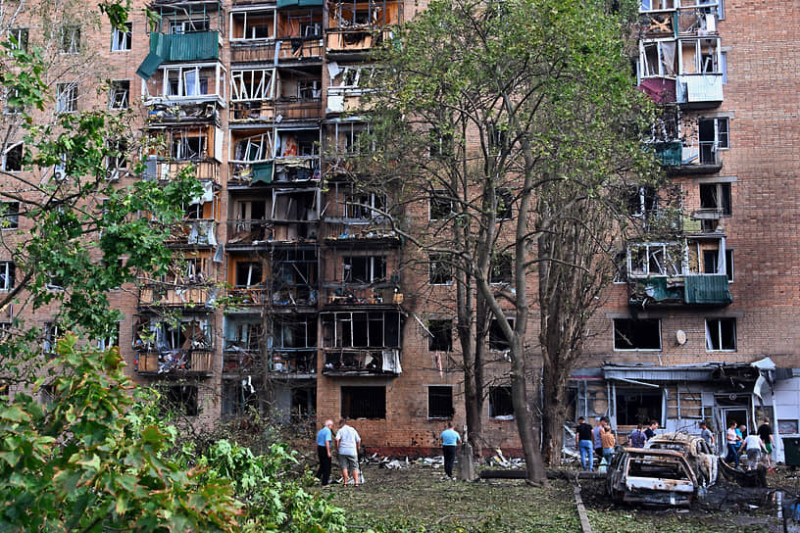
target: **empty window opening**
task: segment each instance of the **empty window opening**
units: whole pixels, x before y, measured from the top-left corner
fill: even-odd
[[[428,386],[428,418],[450,419],[454,416],[453,397],[453,388],[450,386]]]
[[[130,103],[129,99],[130,91],[130,80],[115,80],[111,82],[109,97],[109,109],[114,110],[121,110],[128,109]]]
[[[59,53],[77,54],[80,52],[81,32],[80,26],[74,25],[64,25],[59,30]]]
[[[235,285],[238,287],[245,287],[256,286],[262,283],[264,279],[264,274],[262,262],[250,262],[244,261],[236,263],[235,272]]]
[[[345,196],[344,211],[344,217],[349,219],[368,220],[379,218],[386,209],[386,195],[370,193],[354,193]]]
[[[706,319],[705,323],[706,329],[706,347],[707,351],[736,351],[736,318],[721,318],[719,319]]]
[[[498,220],[510,220],[513,216],[513,207],[514,195],[510,188],[503,187],[495,188],[496,216]]]
[[[323,328],[325,332],[323,343],[325,347],[344,348],[396,348],[400,346],[402,325],[400,313],[391,311],[381,312],[346,312],[324,315]]]
[[[617,388],[615,397],[617,425],[628,425],[647,424],[652,420],[662,421],[662,394],[660,390],[654,389],[623,389]]]
[[[291,402],[291,420],[294,422],[299,422],[314,416],[316,409],[316,389],[312,387],[298,387],[292,389]]]
[[[55,353],[57,341],[62,337],[64,333],[61,327],[55,322],[48,322],[44,324],[43,329],[42,345],[44,353],[51,354]]]
[[[189,385],[174,385],[166,388],[162,393],[162,412],[169,413],[174,413],[186,416],[197,416],[199,412],[198,405],[198,390],[197,386]]]
[[[628,198],[628,212],[632,217],[643,218],[656,213],[658,202],[657,192],[654,187],[645,186],[633,189]]]
[[[506,283],[511,283],[513,276],[513,255],[508,252],[501,252],[493,256],[491,265],[490,266],[490,283],[497,284]]]
[[[428,339],[428,347],[429,351],[440,351],[451,352],[453,347],[453,319],[431,319],[428,324],[428,328],[431,334]]]
[[[243,139],[235,140],[234,149],[234,161],[251,162],[262,161],[272,159],[272,137],[269,132],[265,132],[247,137]]]
[[[252,409],[257,409],[259,404],[257,391],[260,387],[260,383],[255,383],[252,381],[229,380],[225,379],[222,384],[222,417],[228,419],[247,414]]]
[[[307,317],[294,319],[290,321],[276,320],[272,323],[272,328],[271,343],[274,348],[288,349],[297,348],[317,348],[317,321],[313,318]]]
[[[431,254],[429,257],[429,283],[433,285],[450,285],[453,281],[453,271],[449,256],[445,254]]]
[[[69,113],[77,111],[77,99],[78,97],[77,82],[69,82],[67,83],[58,83],[56,87],[56,111],[59,113]]]
[[[17,229],[19,225],[20,204],[17,202],[0,202],[0,229]]]
[[[11,49],[18,50],[27,51],[29,39],[29,28],[13,28],[8,31],[9,40],[11,45]]]
[[[641,78],[656,77],[675,77],[677,62],[675,41],[660,41],[646,42],[642,41],[640,45],[639,74]]]
[[[514,413],[512,398],[512,390],[510,386],[495,386],[489,388],[489,414],[490,418],[494,418],[513,419]]]
[[[493,318],[490,323],[489,332],[489,347],[491,350],[502,351],[510,350],[511,345],[504,333],[497,318]],[[514,328],[514,318],[506,318],[511,328]]]
[[[701,118],[698,122],[698,138],[700,150],[700,164],[718,164],[717,151],[720,149],[725,149],[729,148],[729,124],[727,118]]]
[[[231,101],[239,101],[253,101],[272,100],[275,95],[276,78],[274,69],[250,69],[246,70],[235,70],[231,71],[232,89]]]
[[[343,281],[354,283],[370,283],[385,279],[387,262],[385,256],[345,256],[343,259]]]
[[[113,28],[112,33],[112,38],[111,51],[127,51],[131,50],[132,38],[132,22],[124,23],[125,29],[123,30],[117,28]]]
[[[642,319],[638,320],[630,319],[613,319],[614,331],[614,349],[619,351],[652,350],[661,350],[661,323],[659,319]]]
[[[8,291],[13,289],[15,285],[15,263],[8,261],[2,261],[0,264],[0,291]]]
[[[191,33],[206,32],[210,30],[210,24],[208,19],[204,18],[196,18],[198,19],[180,20],[169,20],[169,34],[186,34]]]
[[[251,12],[234,13],[231,14],[232,26],[232,33],[231,40],[260,40],[271,39],[275,37],[274,29],[275,25],[275,21],[274,12]]]
[[[113,347],[119,347],[120,331],[120,323],[117,323],[109,336],[98,340],[97,343],[97,348],[100,350],[106,350]]]
[[[386,387],[382,386],[354,387],[349,387],[343,386],[341,389],[341,417],[351,419],[386,419]]]
[[[734,271],[733,254],[733,250],[729,249],[726,249],[726,260],[725,269],[727,277],[729,282],[734,282]]]
[[[23,143],[18,143],[8,146],[2,155],[2,170],[9,172],[17,172],[22,170],[22,164],[24,152],[24,147]]]
[[[731,183],[710,183],[708,184],[700,184],[700,206],[702,211],[714,213],[722,215],[732,215],[731,198]]]
[[[446,189],[435,189],[432,193],[430,199],[430,207],[429,216],[430,220],[445,220],[451,217],[454,211],[454,207],[452,199],[448,195]]]

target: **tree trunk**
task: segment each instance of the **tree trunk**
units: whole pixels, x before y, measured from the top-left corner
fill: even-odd
[[[546,465],[553,468],[560,466],[562,453],[564,431],[563,427],[566,416],[566,380],[560,375],[556,375],[552,372],[545,371],[543,378],[542,432],[543,452],[543,458]]]
[[[539,442],[534,426],[534,417],[528,405],[526,388],[524,356],[522,352],[521,340],[517,336],[512,344],[512,351],[517,352],[512,355],[511,372],[511,392],[515,418],[526,464],[526,481],[530,484],[543,486],[547,485],[546,471],[539,450]]]
[[[470,338],[466,336],[466,342],[462,342],[462,348],[464,367],[464,390],[465,394],[464,401],[468,434],[467,437],[473,448],[475,455],[479,456],[482,451],[481,447],[482,437],[482,421],[481,414],[482,398],[480,388],[477,383],[476,369],[475,364],[475,350]]]

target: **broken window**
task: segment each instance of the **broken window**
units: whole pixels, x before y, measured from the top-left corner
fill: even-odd
[[[428,418],[437,418],[448,419],[452,418],[454,414],[453,399],[453,388],[450,386],[428,386]]]
[[[22,170],[22,164],[24,149],[23,143],[19,142],[20,143],[9,144],[2,155],[2,170],[8,172],[17,172]]]
[[[318,155],[317,151],[319,139],[319,133],[317,129],[310,131],[305,131],[281,132],[278,140],[279,144],[278,152],[281,157],[315,157]]]
[[[382,216],[381,212],[386,210],[386,195],[382,194],[368,193],[353,193],[345,196],[344,217],[349,219],[368,220],[378,218]]]
[[[345,256],[343,259],[343,281],[353,283],[370,283],[385,279],[387,262],[385,256]]]
[[[658,389],[621,389],[617,386],[615,399],[617,424],[634,426],[638,424],[642,424],[647,425],[652,420],[662,421],[662,392]]]
[[[229,322],[226,323],[227,332],[225,346],[226,350],[234,350],[239,349],[249,351],[260,351],[260,342],[263,332],[263,328],[261,322]]]
[[[716,118],[700,118],[698,122],[698,137],[700,153],[700,164],[718,164],[717,151],[721,149],[729,148],[729,140],[728,118],[722,117]]]
[[[115,80],[111,82],[109,94],[109,109],[114,110],[121,110],[128,109],[130,104],[129,100],[130,88],[130,80]]]
[[[731,183],[703,183],[699,185],[700,199],[700,204],[701,210],[713,212],[722,215],[732,215],[731,200]]]
[[[682,273],[680,249],[679,245],[672,245],[657,243],[633,245],[628,246],[627,269],[628,277],[665,276],[678,276]]]
[[[0,202],[0,229],[17,229],[19,226],[19,220],[20,206],[19,202]]]
[[[164,68],[164,81],[163,94],[167,96],[187,97],[207,95],[214,93],[209,93],[209,79],[216,77],[216,71],[212,68],[205,68],[198,66],[185,67]]]
[[[512,398],[512,390],[510,386],[494,386],[489,388],[489,418],[496,418],[513,419],[514,413]]]
[[[198,19],[180,20],[169,20],[169,34],[185,34],[202,32],[206,32],[210,30],[210,24],[208,19],[204,18],[196,18]]]
[[[673,40],[669,41],[641,41],[640,46],[639,72],[640,78],[657,77],[675,77],[677,60],[676,57],[676,42]]]
[[[100,350],[106,350],[112,347],[119,347],[120,331],[120,323],[117,323],[114,328],[114,330],[108,337],[101,339],[97,340],[97,348]]]
[[[271,338],[270,340],[274,349],[317,348],[317,323],[315,318],[306,316],[289,320],[283,320],[277,319],[272,322]]]
[[[726,260],[725,267],[726,273],[729,283],[733,283],[734,279],[733,253],[732,249],[726,249]]]
[[[494,284],[511,283],[513,276],[513,255],[508,252],[501,252],[493,255],[490,267],[490,283]]]
[[[325,316],[323,325],[325,330],[324,346],[328,347],[343,348],[398,348],[401,343],[400,337],[402,326],[400,313],[392,311],[375,311],[373,312],[351,312],[335,313]]]
[[[613,319],[614,331],[614,349],[618,351],[661,350],[661,321],[658,319]]]
[[[654,187],[647,186],[639,187],[632,190],[628,198],[628,212],[632,217],[643,218],[656,213],[658,202],[657,192]]]
[[[334,124],[335,131],[336,147],[337,152],[348,154],[357,154],[363,151],[375,150],[375,146],[374,142],[368,142],[370,131],[369,125],[361,123],[347,123],[345,124]],[[360,140],[362,134],[364,138]]]
[[[123,138],[119,139],[109,139],[107,142],[109,152],[106,158],[106,167],[109,173],[108,178],[113,179],[119,178],[120,173],[128,168],[128,145],[126,139]]]
[[[440,351],[451,352],[453,347],[453,319],[431,319],[428,323],[428,329],[430,333],[428,340],[428,351]]]
[[[430,220],[445,220],[451,217],[454,211],[453,201],[448,195],[446,189],[436,189],[432,191],[430,198],[429,217]]]
[[[241,139],[235,141],[234,150],[234,160],[239,161],[247,162],[262,161],[272,159],[272,136],[268,131]]]
[[[124,31],[116,27],[112,29],[112,36],[111,51],[127,51],[131,50],[132,38],[132,22],[128,22],[124,24],[125,28]]]
[[[198,387],[193,385],[174,385],[166,387],[162,392],[162,412],[167,413],[175,413],[186,416],[197,416],[199,412],[198,405]]]
[[[262,283],[264,279],[263,263],[256,261],[239,261],[235,267],[235,286],[240,287],[245,287],[256,286]]]
[[[80,26],[76,25],[65,25],[60,27],[59,32],[59,53],[76,54],[80,53],[81,30]]]
[[[450,285],[453,281],[453,271],[450,257],[446,254],[429,254],[429,283],[433,285]]]
[[[232,86],[231,101],[250,101],[273,100],[275,93],[276,78],[274,69],[248,69],[246,70],[232,70],[231,74]]]
[[[206,156],[208,152],[207,136],[199,129],[197,130],[180,130],[173,132],[170,148],[170,154],[171,158],[178,160],[198,159]]]
[[[77,111],[77,100],[78,94],[76,82],[69,82],[65,83],[58,83],[56,87],[56,113],[69,113]]]
[[[231,14],[231,41],[245,40],[262,40],[275,38],[274,29],[275,20],[274,11],[263,12],[257,11],[247,11]]]
[[[718,319],[706,319],[705,323],[706,331],[706,351],[736,351],[736,318],[720,318]]]
[[[13,28],[8,31],[8,35],[12,50],[16,50],[27,51],[29,39],[29,28]]]
[[[373,75],[374,71],[374,67],[353,66],[346,66],[341,68],[337,74],[333,77],[331,86],[346,89],[357,89],[361,87],[365,87],[369,85],[369,81]]]
[[[386,419],[386,386],[341,386],[341,414],[342,418],[353,419]]]
[[[645,12],[645,11],[668,10],[674,10],[676,7],[676,0],[641,0],[640,7],[640,11]]]
[[[14,262],[8,261],[2,261],[0,264],[0,291],[9,291],[13,289],[15,284],[15,266]]]
[[[718,38],[702,38],[692,40],[690,39],[681,41],[681,52],[682,60],[681,69],[681,74],[721,74],[720,61],[720,42]]]
[[[56,344],[57,342],[63,334],[63,332],[59,325],[55,322],[46,322],[43,327],[42,347],[45,354],[54,354],[56,349]]]
[[[507,220],[511,219],[513,215],[513,211],[512,207],[514,199],[513,191],[506,187],[499,187],[495,189],[496,214],[497,220]]]
[[[491,350],[502,351],[510,350],[510,343],[503,332],[497,319],[493,318],[490,323],[489,332],[489,347]],[[514,318],[507,318],[509,324],[512,329],[514,328]]]
[[[258,397],[256,388],[251,380],[233,380],[225,379],[222,383],[222,417],[226,419],[246,414],[251,409],[257,409],[258,405]]]

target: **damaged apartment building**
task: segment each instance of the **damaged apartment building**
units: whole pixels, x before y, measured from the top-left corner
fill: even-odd
[[[168,239],[175,261],[168,274],[114,294],[112,300],[125,314],[117,341],[136,382],[160,387],[183,414],[209,424],[257,409],[278,423],[317,418],[352,418],[368,448],[387,451],[432,449],[447,419],[464,425],[462,375],[456,367],[455,316],[434,300],[453,298],[452,274],[432,256],[421,270],[410,265],[420,260],[383,216],[393,208],[391,193],[364,192],[347,159],[364,145],[358,139],[370,126],[356,110],[374,69],[369,52],[423,6],[396,0],[154,0],[146,6],[159,16],[149,21],[135,1],[127,33],[105,25],[70,35],[109,45],[101,54],[114,67],[107,105],[112,112],[132,109],[142,144],[143,173],[116,176],[121,186],[140,178],[164,183],[190,168],[203,186]],[[625,265],[609,291],[609,300],[593,321],[584,357],[570,380],[570,418],[608,416],[621,434],[654,418],[666,429],[697,432],[699,420],[708,420],[719,439],[730,419],[752,426],[768,415],[780,436],[800,437],[800,338],[793,327],[800,319],[796,210],[798,162],[792,150],[800,141],[793,84],[797,71],[797,10],[763,10],[750,0],[642,0],[636,59],[637,84],[663,111],[647,142],[682,193],[681,238],[669,242],[631,241],[619,261]],[[487,445],[519,448],[508,383],[500,379],[487,385],[483,417]],[[645,224],[660,212],[657,192],[640,188],[629,196],[630,211]],[[59,113],[91,107],[73,96],[90,92],[79,85],[58,88]],[[18,172],[20,149],[12,142],[3,152],[3,169]],[[488,339],[489,352],[500,359],[507,346],[494,325]],[[14,275],[13,263],[0,263],[0,281],[7,291]],[[432,200],[423,220],[435,221],[442,206]]]

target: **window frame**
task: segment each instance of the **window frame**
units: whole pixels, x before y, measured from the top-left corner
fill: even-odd
[[[58,54],[79,54],[81,50],[81,33],[82,27],[78,24],[64,24],[59,27],[58,44]]]
[[[112,27],[111,40],[111,52],[127,52],[132,50],[132,22],[125,22],[126,30],[124,33],[116,27]]]
[[[130,108],[131,100],[130,102],[131,92],[131,80],[127,79],[117,79],[111,81],[109,88],[109,94],[108,109],[113,111],[116,110],[126,110]],[[120,92],[124,93],[123,99],[116,98]],[[117,105],[117,101],[122,100],[122,105]],[[127,87],[124,88],[126,83]]]
[[[386,386],[344,386],[340,387],[339,400],[340,398],[340,413],[342,418],[349,419],[384,420],[387,418]],[[354,412],[352,406],[353,402],[352,393],[359,390],[365,393],[370,390],[372,398],[361,398],[362,407],[369,403],[368,409],[375,409],[374,413],[370,412],[365,413],[361,411]],[[376,395],[383,397],[383,405],[381,409],[379,404],[376,404],[377,399]],[[349,402],[345,401],[345,395],[349,395]],[[363,414],[366,416],[358,416]],[[347,404],[347,410],[345,409]]]
[[[427,419],[432,420],[451,420],[455,414],[453,387],[452,385],[429,385],[427,388]],[[432,397],[437,395],[433,393],[444,393],[441,397],[449,396],[449,414],[444,414],[444,412],[433,413],[434,409],[432,409]],[[449,394],[445,394],[445,390],[449,392]]]
[[[428,338],[428,352],[445,352],[449,353],[453,351],[453,337],[454,322],[452,318],[437,318],[428,320],[428,330],[431,334]],[[437,334],[441,334],[444,338],[437,338]]]
[[[493,420],[514,420],[515,418],[513,407],[513,396],[512,387],[509,385],[501,385],[497,386],[492,386],[488,387],[487,404],[489,418]],[[498,394],[502,391],[507,391],[511,407],[510,414],[505,413],[499,414],[495,412],[496,408],[495,406]],[[507,393],[504,392],[501,394],[505,395]]]
[[[56,86],[56,113],[63,114],[77,112],[78,90],[78,82],[74,81],[72,82],[59,82]]]
[[[663,326],[661,318],[643,319],[626,318],[622,317],[612,319],[612,344],[614,352],[662,352],[664,347],[663,338]],[[658,348],[646,348],[636,347],[633,342],[635,338],[630,341],[631,347],[618,347],[617,341],[618,321],[625,321],[631,324],[630,330],[636,327],[636,323],[649,322],[657,323],[658,333]]]
[[[0,262],[0,292],[8,292],[14,289],[16,280],[16,267],[13,260],[4,260]]]
[[[0,220],[9,222],[7,226],[6,223],[0,224],[0,229],[5,230],[17,230],[19,227],[20,203],[15,201],[0,201]],[[11,208],[16,205],[16,210]],[[7,208],[4,206],[10,206]]]
[[[24,141],[18,141],[20,142],[8,143],[5,149],[2,153],[2,157],[0,159],[0,169],[5,172],[12,173],[20,172],[23,170],[22,161],[24,157]],[[14,157],[17,164],[13,168],[9,168],[9,155],[13,152],[19,151],[19,155]]]
[[[453,200],[447,195],[447,189],[443,188],[438,188],[431,191],[428,203],[428,221],[444,221],[450,219],[455,213]],[[447,206],[449,203],[449,211],[447,211]],[[440,214],[445,216],[439,216]],[[437,194],[441,192],[442,194]]]
[[[9,37],[13,37],[17,42],[12,44],[12,50],[20,50],[24,52],[28,50],[29,42],[30,29],[26,27],[15,27],[9,29],[7,33]]]
[[[705,319],[705,330],[706,352],[735,352],[738,350],[737,331],[737,322],[735,317],[714,317]],[[733,348],[727,348],[723,346],[724,334],[723,329],[723,323],[727,323],[732,326],[732,332]],[[720,348],[714,348],[714,335],[717,335],[717,343]],[[712,332],[712,329],[717,330]]]
[[[490,320],[487,336],[488,346],[489,350],[500,352],[504,352],[510,350],[510,343],[504,336],[500,328],[498,319],[495,317]],[[512,328],[515,326],[515,317],[504,317],[509,321]]]
[[[452,265],[448,254],[436,253],[438,254],[429,254],[428,259],[428,284],[432,286],[452,286],[454,283],[454,274]]]

